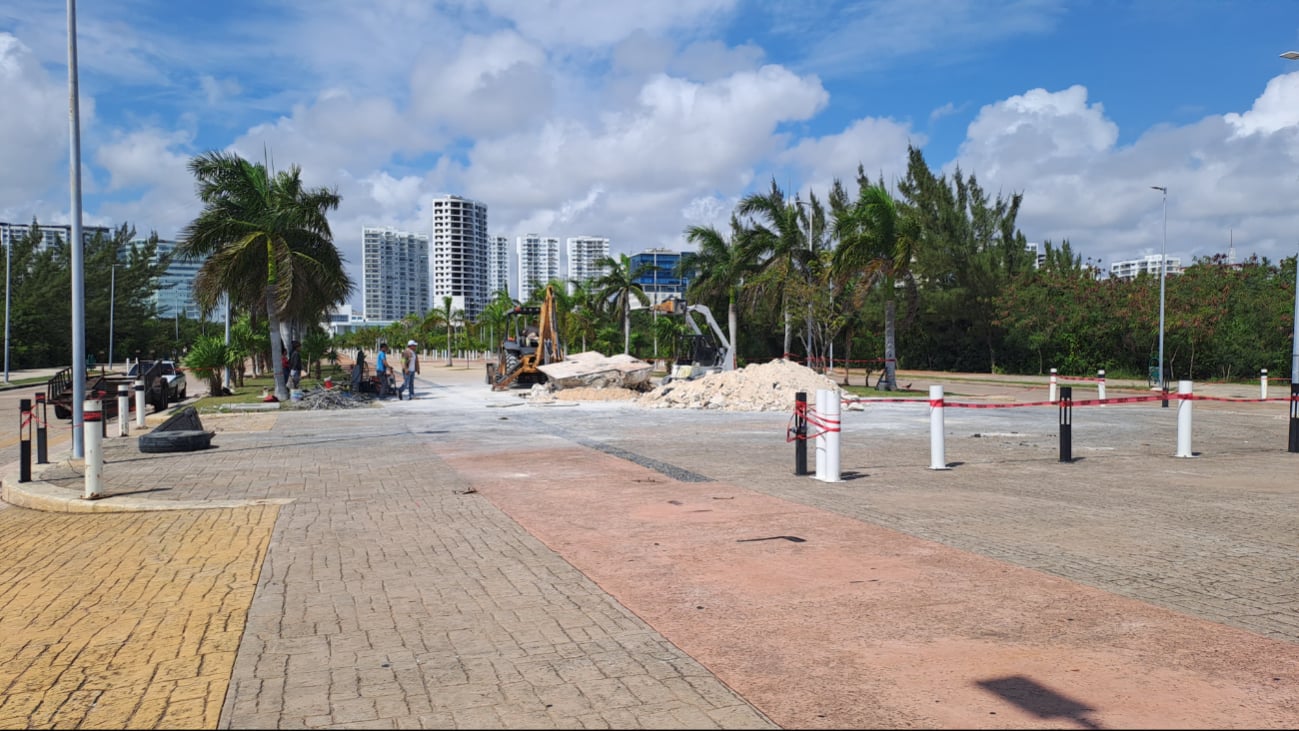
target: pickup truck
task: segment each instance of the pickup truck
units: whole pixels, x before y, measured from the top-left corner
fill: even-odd
[[[167,388],[167,399],[169,403],[184,400],[187,395],[187,380],[185,374],[175,366],[174,361],[162,360],[160,364],[163,379]],[[139,361],[131,366],[127,375],[133,379],[151,368],[153,361]]]

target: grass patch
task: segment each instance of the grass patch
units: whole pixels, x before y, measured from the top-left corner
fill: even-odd
[[[272,376],[257,377],[245,377],[244,385],[231,388],[232,394],[227,396],[205,396],[197,400],[193,405],[199,413],[213,413],[221,411],[223,407],[230,405],[260,403],[264,401],[264,390],[274,394],[275,381]],[[350,376],[344,379],[345,369],[327,367],[322,370],[320,378],[303,376],[300,383],[301,390],[306,392],[322,386],[325,378],[331,378],[336,389],[343,385],[350,385]]]

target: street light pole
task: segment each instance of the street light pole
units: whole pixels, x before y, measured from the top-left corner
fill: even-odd
[[[1299,253],[1296,257],[1296,278],[1294,316],[1292,339],[1292,358],[1291,381],[1292,386],[1299,382]],[[1279,55],[1289,60],[1299,60],[1299,52],[1293,51],[1288,51]]]
[[[117,264],[115,263],[111,265],[110,276],[110,314],[109,331],[108,354],[108,367],[111,371],[113,367],[114,346],[114,324],[115,302],[115,272]]]
[[[1163,196],[1163,241],[1161,250],[1160,273],[1160,283],[1158,363],[1159,374],[1158,379],[1159,390],[1164,392],[1167,388],[1165,380],[1164,364],[1165,322],[1165,284],[1167,268],[1166,261],[1167,226],[1167,188],[1160,186],[1151,186],[1151,188],[1160,191]]]

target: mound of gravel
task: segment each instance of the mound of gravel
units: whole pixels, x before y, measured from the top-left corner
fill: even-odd
[[[796,392],[806,392],[809,402],[814,402],[817,389],[839,389],[835,382],[807,367],[784,359],[776,359],[764,364],[751,364],[735,371],[715,373],[694,380],[670,382],[640,396],[636,403],[647,408],[686,408],[731,411],[793,411]]]

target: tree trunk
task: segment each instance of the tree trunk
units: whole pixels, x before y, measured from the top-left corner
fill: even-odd
[[[630,332],[630,309],[629,306],[624,308],[624,354],[629,354]]]
[[[787,359],[791,357],[792,337],[792,318],[787,306],[786,306],[783,313],[784,329],[783,350],[782,357]]]
[[[728,337],[730,341],[730,351],[727,355],[727,361],[723,367],[728,370],[733,370],[737,369],[737,364],[738,344],[736,339],[738,327],[738,320],[736,307],[734,297],[731,297],[728,304]]]
[[[281,356],[280,326],[276,312],[275,301],[275,286],[269,283],[266,288],[266,302],[271,343],[272,370],[275,382],[275,396],[282,402],[288,401],[289,398]]]
[[[896,302],[890,298],[885,302],[885,350],[884,377],[878,388],[888,391],[897,390],[896,381],[895,316],[896,312]]]

